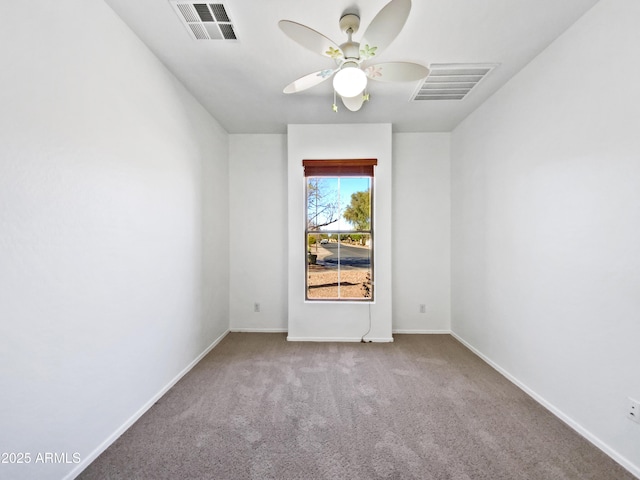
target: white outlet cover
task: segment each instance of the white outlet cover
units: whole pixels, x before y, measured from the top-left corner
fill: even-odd
[[[632,398],[629,398],[629,405],[627,413],[628,418],[638,423],[640,423],[640,401],[638,401]]]

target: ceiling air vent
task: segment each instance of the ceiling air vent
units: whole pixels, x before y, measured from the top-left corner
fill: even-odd
[[[230,19],[228,11],[223,3],[206,3],[186,2],[182,0],[171,0],[174,9],[192,37],[199,40],[237,40],[234,26]]]
[[[419,101],[426,100],[461,100],[490,72],[498,65],[496,64],[430,64],[430,71],[424,82],[414,95],[413,100]]]

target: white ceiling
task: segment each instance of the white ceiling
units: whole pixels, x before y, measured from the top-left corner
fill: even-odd
[[[369,82],[370,101],[357,112],[349,111],[341,105],[337,113],[332,112],[333,95],[330,81],[298,94],[284,95],[282,89],[298,77],[335,65],[332,60],[310,52],[289,39],[278,27],[278,20],[285,19],[296,21],[319,31],[339,44],[347,40],[337,24],[344,11],[359,12],[361,19],[360,33],[353,36],[356,41],[376,14],[389,0],[224,0],[224,4],[236,29],[237,41],[192,39],[169,0],[104,0],[192,93],[229,133],[285,133],[287,123],[392,123],[394,132],[446,132],[451,130],[595,4],[599,0],[415,0],[404,30],[379,57],[379,62],[406,61],[428,65],[432,63],[483,63],[500,64],[462,101],[410,101],[420,82],[395,84]]]

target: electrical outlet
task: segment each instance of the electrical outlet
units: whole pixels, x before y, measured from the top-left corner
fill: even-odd
[[[627,412],[627,416],[632,420],[638,423],[640,423],[640,401],[635,400],[631,398],[629,398],[629,404]]]
[[[258,302],[254,303],[254,312],[258,313],[259,311],[260,313],[260,303],[256,303]]]
[[[419,312],[423,314],[426,313],[426,305],[424,304],[420,304],[419,308]]]

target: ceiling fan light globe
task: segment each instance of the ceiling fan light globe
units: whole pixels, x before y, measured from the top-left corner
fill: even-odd
[[[367,78],[365,73],[358,66],[353,68],[343,68],[334,76],[333,83],[333,87],[338,94],[343,97],[353,97],[363,92],[367,85]]]

